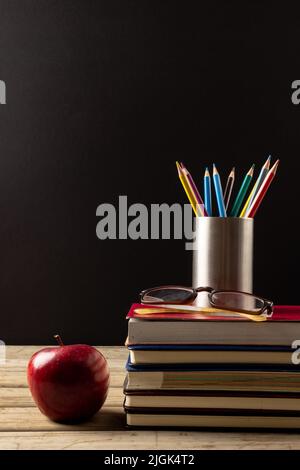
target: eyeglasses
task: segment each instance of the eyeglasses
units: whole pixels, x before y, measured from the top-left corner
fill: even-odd
[[[197,288],[178,286],[167,285],[143,290],[140,294],[140,299],[142,304],[185,304],[190,303],[196,299],[199,292],[207,292],[209,301],[212,307],[218,309],[246,313],[250,313],[259,315],[264,313],[268,316],[272,315],[273,309],[273,302],[252,294],[240,291],[222,290],[215,290],[209,287],[201,287]]]

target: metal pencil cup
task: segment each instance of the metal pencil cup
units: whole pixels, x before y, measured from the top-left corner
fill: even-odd
[[[196,235],[193,254],[193,287],[203,287],[208,286],[215,289],[236,290],[252,293],[253,279],[253,238],[254,220],[250,218],[220,217],[196,217],[195,224]],[[206,293],[199,293],[197,301],[198,305],[203,306],[210,306]]]

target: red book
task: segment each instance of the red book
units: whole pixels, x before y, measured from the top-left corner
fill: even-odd
[[[126,319],[135,318],[145,320],[190,320],[208,321],[206,320],[215,321],[233,321],[244,320],[248,321],[247,318],[235,315],[225,314],[227,315],[221,315],[214,314],[214,316],[206,315],[203,313],[181,313],[167,312],[151,314],[142,314],[134,312],[137,309],[142,309],[146,310],[150,308],[154,308],[158,311],[164,307],[162,306],[147,305],[139,303],[133,303],[127,315]],[[269,321],[300,322],[300,306],[295,305],[277,305],[279,306],[274,306],[273,315],[266,320]]]
[[[127,343],[131,345],[138,344],[196,344],[235,345],[268,345],[292,347],[293,342],[300,339],[300,306],[275,306],[273,315],[265,321],[257,322],[235,314],[223,314],[219,312],[208,315],[201,313],[179,313],[163,312],[149,315],[135,313],[136,309],[154,308],[152,306],[137,303],[132,305],[127,317],[128,321],[128,338]]]

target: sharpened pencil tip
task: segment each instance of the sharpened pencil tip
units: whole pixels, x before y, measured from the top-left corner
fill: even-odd
[[[253,164],[248,172],[248,175],[253,176],[255,165],[256,164]]]
[[[177,161],[176,160],[176,165],[179,175],[181,172],[181,167],[179,162]]]
[[[208,167],[206,167],[205,171],[205,175],[203,176],[208,177],[210,176],[210,175]]]
[[[275,174],[277,170],[280,160],[278,158],[275,163],[271,169],[270,168],[270,172],[273,172]]]
[[[269,170],[271,161],[271,156],[270,154],[266,161],[263,167],[264,168]]]

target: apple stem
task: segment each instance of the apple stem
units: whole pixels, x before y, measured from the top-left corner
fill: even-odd
[[[64,344],[60,336],[61,335],[56,334],[58,335],[54,335],[54,337],[57,341],[60,346],[64,346]]]

